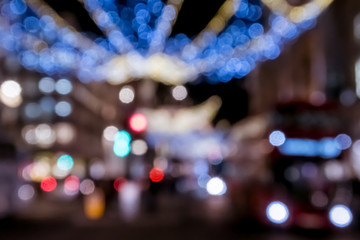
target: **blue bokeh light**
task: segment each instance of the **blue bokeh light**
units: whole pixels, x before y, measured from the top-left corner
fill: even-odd
[[[72,169],[72,168],[74,164],[73,158],[69,155],[63,155],[59,157],[57,161],[57,167],[62,170],[66,171]]]
[[[289,217],[289,211],[287,206],[283,203],[279,201],[274,201],[269,204],[266,209],[266,215],[269,220],[273,223],[277,224],[281,224],[287,221]]]
[[[304,139],[288,138],[284,143],[279,146],[279,150],[282,154],[286,155],[295,156],[317,157],[329,158],[333,158],[339,156],[341,152],[336,141],[332,138],[325,138],[320,140]]]
[[[58,116],[62,117],[66,117],[70,115],[72,111],[72,107],[70,103],[66,101],[62,101],[58,102],[55,106],[55,112]]]
[[[73,31],[72,27],[63,25],[56,21],[44,11],[44,15],[37,15],[29,10],[24,0],[10,0],[0,4],[2,17],[9,21],[0,24],[0,46],[6,50],[18,55],[19,62],[26,68],[50,75],[63,76],[67,74],[78,77],[83,83],[107,79],[106,71],[96,71],[105,63],[118,54],[125,54],[133,51],[144,57],[149,57],[154,54],[161,51],[175,59],[196,67],[199,72],[193,75],[201,74],[208,77],[208,81],[214,84],[221,82],[227,82],[235,78],[240,78],[248,74],[258,62],[277,58],[286,42],[299,36],[300,33],[314,26],[317,17],[298,23],[292,22],[288,19],[273,13],[263,16],[262,4],[258,1],[241,0],[235,14],[218,34],[211,31],[202,32],[203,38],[198,44],[193,42],[194,36],[188,36],[184,34],[170,35],[173,21],[176,17],[177,11],[176,6],[178,2],[173,5],[164,3],[160,0],[134,1],[126,1],[122,3],[112,0],[84,0],[84,6],[100,29],[105,33],[105,37],[95,38],[87,38],[87,34],[83,35]],[[92,40],[93,44],[83,44],[83,39]],[[41,46],[41,51],[37,51],[32,47],[36,45]],[[91,57],[87,57],[87,51],[94,51]],[[234,64],[234,59],[238,59],[239,63]],[[268,20],[268,26],[264,20]],[[190,81],[195,79],[185,79]]]
[[[351,224],[353,217],[351,210],[346,206],[344,205],[336,205],[332,207],[329,213],[329,218],[332,224],[336,226],[336,227],[343,228],[348,226]]]
[[[275,130],[277,131],[273,131],[269,136],[269,142],[274,146],[280,146],[284,144],[286,140],[285,134],[281,131]]]
[[[52,78],[48,77],[44,77],[39,81],[38,86],[39,90],[44,93],[52,93],[55,89],[55,80]]]
[[[13,13],[16,14],[20,15],[21,14],[25,13],[27,9],[27,7],[24,1],[22,0],[12,0],[10,3],[10,8]]]
[[[72,84],[69,80],[65,79],[61,79],[57,81],[55,85],[55,89],[58,93],[62,95],[66,95],[70,93],[72,90]]]
[[[346,134],[341,134],[337,135],[335,139],[338,145],[338,148],[342,150],[345,150],[351,147],[352,143],[352,141],[351,137]]]
[[[126,131],[122,130],[118,132],[117,132],[114,138],[113,151],[116,156],[120,157],[124,157],[128,155],[130,153],[131,149],[131,144],[130,146],[131,141],[131,137],[129,133]]]
[[[122,131],[117,132],[114,138],[114,141],[123,141],[129,143],[131,142],[131,138],[130,134],[126,131],[124,130],[120,130]]]

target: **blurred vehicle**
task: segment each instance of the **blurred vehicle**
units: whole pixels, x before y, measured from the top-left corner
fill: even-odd
[[[251,193],[258,196],[249,197],[256,200],[249,209],[256,214],[256,218],[262,222],[271,225],[276,225],[306,229],[323,229],[337,227],[343,228],[351,224],[353,216],[350,209],[352,193],[347,163],[344,159],[345,150],[351,147],[351,138],[345,133],[347,125],[336,104],[325,104],[321,106],[315,106],[300,102],[277,106],[270,118],[268,141],[273,146],[273,150],[268,156],[267,168],[272,178],[265,185]]]

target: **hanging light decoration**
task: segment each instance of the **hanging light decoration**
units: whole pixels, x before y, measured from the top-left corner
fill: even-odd
[[[112,84],[120,84],[145,77],[168,84],[179,85],[195,80],[199,75],[205,75],[212,83],[229,81],[233,78],[240,78],[246,75],[261,61],[278,57],[285,43],[297,37],[304,31],[314,26],[317,16],[331,4],[333,0],[313,0],[299,6],[292,6],[285,0],[226,0],[206,26],[197,36],[188,36],[182,33],[171,36],[172,29],[183,4],[183,0],[169,0],[166,4],[160,0],[137,0],[125,5],[113,0],[78,0],[88,12],[94,22],[104,34],[104,37],[99,37],[94,40],[77,31],[63,19],[44,0],[5,0],[0,2],[0,46],[6,50],[16,54],[20,62],[25,68],[49,75],[63,74],[78,78],[83,82],[95,80],[105,80]],[[269,10],[269,14],[262,13]]]

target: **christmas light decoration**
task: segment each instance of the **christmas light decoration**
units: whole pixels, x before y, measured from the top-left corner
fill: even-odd
[[[330,5],[333,0],[313,0],[299,6],[292,6],[285,0],[226,0],[204,29],[196,36],[187,36],[182,33],[171,36],[172,29],[184,0],[169,0],[166,4],[160,0],[141,0],[131,1],[131,4],[121,4],[114,0],[79,0],[105,36],[93,39],[77,31],[63,19],[43,0],[5,0],[0,3],[0,47],[17,55],[20,62],[25,68],[49,75],[60,75],[77,78],[84,82],[96,80],[105,80],[113,84],[121,84],[132,80],[146,77],[167,84],[180,85],[194,80],[200,75],[204,75],[212,82],[226,82],[234,78],[240,78],[246,75],[261,61],[278,57],[282,48],[288,41],[297,37],[304,31],[314,26],[317,16]],[[270,10],[269,14],[262,13]]]

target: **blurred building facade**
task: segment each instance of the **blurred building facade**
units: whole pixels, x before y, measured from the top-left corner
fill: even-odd
[[[346,1],[334,1],[332,5],[318,18],[316,26],[292,42],[288,44],[280,56],[275,60],[262,63],[250,74],[247,80],[247,84],[251,97],[251,112],[256,113],[263,112],[279,103],[298,101],[303,101],[316,105],[320,105],[326,101],[341,101],[346,107],[355,104],[356,85],[355,66],[359,53],[359,39],[354,31],[358,25],[354,21],[360,10],[360,5],[358,1],[344,0]]]

